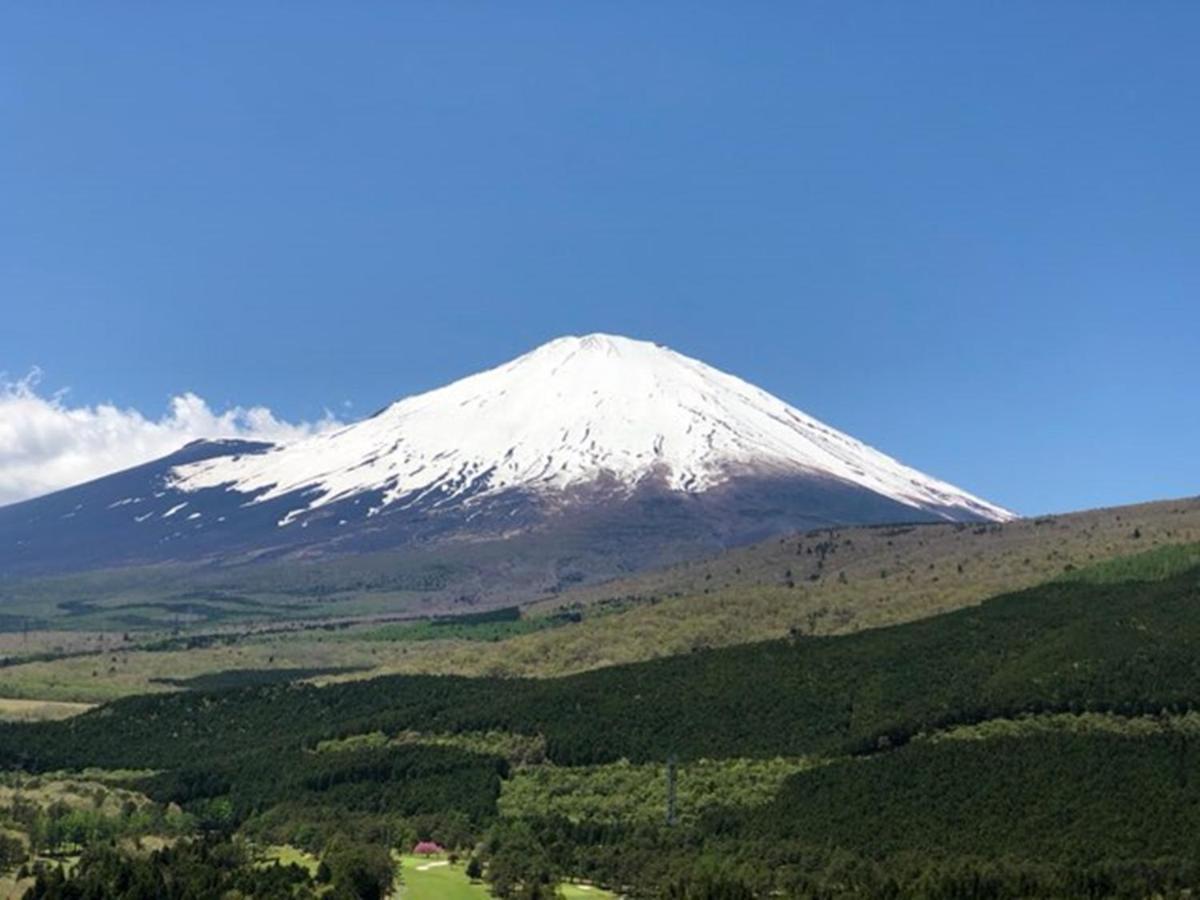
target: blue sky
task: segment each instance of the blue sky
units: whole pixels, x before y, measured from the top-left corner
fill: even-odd
[[[6,5],[0,13],[0,369],[13,380],[40,366],[44,394],[68,387],[65,405],[110,402],[160,417],[173,396],[193,391],[214,407],[264,405],[288,421],[365,414],[393,399],[503,360],[559,334],[606,331],[653,339],[740,375],[911,464],[1025,513],[1062,510],[1200,493],[1200,53],[1200,4],[1112,2],[911,3],[130,3]]]

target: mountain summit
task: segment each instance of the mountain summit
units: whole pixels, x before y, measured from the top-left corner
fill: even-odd
[[[610,489],[630,493],[649,479],[672,491],[700,493],[739,477],[833,477],[942,517],[1010,518],[1009,512],[912,469],[823,424],[748,383],[659,345],[606,334],[556,339],[504,365],[395,403],[366,421],[256,455],[215,459],[175,469],[172,486],[185,492],[221,487],[252,495],[257,502],[291,495],[296,503],[279,522],[284,526],[315,510],[367,492],[379,494],[367,514],[436,495],[440,506],[458,502],[470,507],[514,489],[547,496],[605,480]]]
[[[117,555],[153,559],[325,543],[341,551],[399,545],[436,538],[500,537],[586,516],[597,527],[634,527],[651,544],[664,517],[670,524],[661,538],[731,543],[795,528],[902,521],[1011,519],[1008,511],[902,464],[809,416],[751,384],[660,345],[607,334],[556,339],[508,363],[390,405],[367,420],[284,445],[213,442],[191,446],[174,457],[0,511],[0,555],[39,557],[47,545],[62,545],[61,535],[104,512],[101,545],[117,541]],[[37,536],[29,527],[59,509],[55,535]]]

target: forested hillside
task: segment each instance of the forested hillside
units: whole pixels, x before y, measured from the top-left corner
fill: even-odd
[[[1139,565],[1167,576],[1153,582],[1071,577],[943,616],[842,637],[806,636],[697,653],[545,680],[476,679],[438,676],[396,676],[324,687],[278,685],[213,694],[197,692],[125,699],[66,722],[0,728],[0,751],[10,763],[48,769],[89,765],[160,768],[269,744],[304,744],[357,732],[413,730],[435,732],[503,730],[546,736],[549,757],[560,764],[731,756],[766,756],[869,751],[885,741],[894,746],[924,731],[1026,713],[1108,711],[1127,716],[1183,710],[1200,701],[1200,662],[1193,650],[1200,638],[1200,566],[1173,573],[1164,559],[1186,564],[1190,550],[1150,553]]]
[[[442,587],[425,595],[417,577],[402,593],[389,585],[409,572],[404,559],[375,556],[358,571],[344,564],[289,569],[280,562],[269,566],[272,577],[237,590],[237,571],[221,569],[204,577],[236,580],[219,589],[173,595],[181,585],[165,570],[152,590],[113,576],[98,587],[85,578],[49,584],[0,587],[0,592],[32,590],[42,608],[56,596],[102,596],[96,604],[69,603],[87,614],[64,618],[79,628],[95,615],[122,622],[148,602],[160,620],[176,615],[179,633],[146,632],[133,627],[114,633],[0,633],[0,697],[95,702],[168,689],[180,680],[237,670],[285,670],[320,677],[318,670],[354,669],[342,677],[365,678],[385,674],[551,676],[775,638],[842,635],[907,622],[975,605],[992,596],[1041,584],[1129,554],[1200,541],[1200,501],[1192,499],[987,525],[936,525],[826,530],[776,539],[681,566],[645,573],[601,586],[570,587],[523,608],[512,621],[478,621],[468,592],[452,605],[455,617],[439,616]],[[214,605],[236,611],[239,618],[273,616],[281,603],[283,619],[310,618],[270,627],[214,625],[197,616]],[[402,623],[352,622],[353,616],[377,613],[385,602],[424,618]],[[520,557],[493,560],[499,577],[528,563]],[[330,582],[299,585],[324,570]],[[568,562],[560,573],[564,586],[573,583]],[[243,572],[246,578],[261,578],[263,567]],[[496,610],[511,617],[515,608]]]
[[[394,676],[327,686],[277,684],[130,698],[62,722],[0,727],[0,758],[6,767],[36,772],[91,767],[151,770],[128,781],[159,803],[177,803],[203,826],[318,849],[341,834],[375,844],[426,835],[469,849],[503,869],[504,847],[519,844],[548,872],[589,876],[644,896],[715,897],[782,889],[796,896],[903,895],[920,883],[953,885],[964,872],[1027,885],[1028,896],[1069,896],[1085,882],[1094,896],[1200,886],[1194,865],[1200,762],[1194,751],[1200,695],[1200,572],[1194,546],[1166,547],[938,617],[845,636],[794,635],[787,639],[713,650],[551,679]],[[599,812],[605,780],[622,777],[621,760],[660,766],[672,758],[692,781],[682,796],[692,803],[679,825]],[[520,784],[525,772],[545,771],[550,789],[558,770],[598,786],[542,808],[529,790],[500,803],[505,783]],[[710,887],[688,886],[698,857],[713,857]]]

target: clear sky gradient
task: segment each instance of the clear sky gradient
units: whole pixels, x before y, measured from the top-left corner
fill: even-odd
[[[193,390],[215,406],[263,404],[287,419],[365,415],[388,401],[504,360],[558,334],[607,331],[656,340],[742,376],[910,464],[1028,514],[1200,493],[1200,4],[1193,2],[641,3],[239,3],[8,3],[0,11],[0,370],[16,378],[38,365],[47,389],[69,388],[73,403],[111,401],[158,416],[172,395]]]

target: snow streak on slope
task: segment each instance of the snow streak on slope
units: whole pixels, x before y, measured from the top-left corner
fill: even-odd
[[[703,492],[740,476],[834,476],[918,509],[928,509],[946,516],[1008,520],[1012,513],[910,468],[829,427],[746,382],[663,347],[647,342],[600,334],[558,339],[499,367],[395,403],[368,420],[255,455],[212,459],[174,469],[173,486],[185,492],[221,486],[252,495],[254,503],[298,492],[296,508],[280,522],[285,524],[313,509],[369,491],[383,494],[379,509],[394,503],[409,507],[432,497],[441,506],[459,500],[469,505],[514,488],[548,497],[604,479],[619,490],[632,491],[643,479],[654,478],[674,491]]]

